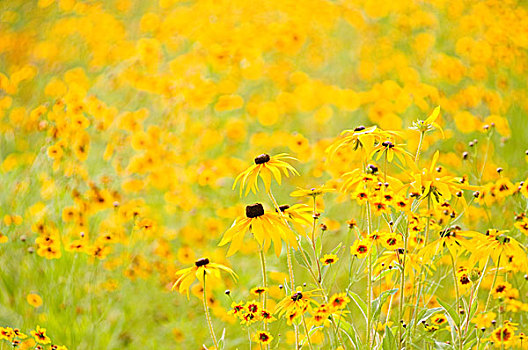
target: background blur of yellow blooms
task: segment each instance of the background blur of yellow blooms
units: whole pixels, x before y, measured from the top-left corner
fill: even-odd
[[[516,190],[527,177],[528,121],[528,7],[525,1],[509,1],[255,0],[142,1],[138,0],[1,0],[0,6],[0,330],[18,328],[29,337],[21,342],[19,349],[33,349],[41,326],[52,343],[41,342],[45,350],[57,343],[71,349],[195,349],[213,346],[204,315],[201,283],[192,284],[189,298],[171,291],[178,270],[192,266],[201,256],[233,269],[240,276],[236,284],[228,275],[207,282],[208,303],[218,339],[225,328],[225,349],[245,349],[261,325],[243,325],[230,313],[232,302],[259,300],[249,291],[262,285],[258,242],[248,236],[237,254],[226,259],[227,246],[217,246],[225,232],[249,203],[262,202],[267,212],[274,211],[265,190],[240,198],[238,190],[231,190],[235,177],[249,167],[257,155],[287,153],[298,161],[286,161],[301,173],[271,184],[279,204],[305,203],[312,207],[312,198],[293,198],[288,195],[298,187],[341,187],[341,175],[354,169],[365,170],[362,157],[345,147],[332,158],[325,151],[343,130],[372,125],[402,133],[396,143],[415,156],[421,132],[409,128],[415,120],[426,119],[437,105],[442,109],[437,122],[446,136],[437,130],[425,133],[417,169],[428,168],[437,149],[439,173],[463,177],[484,196],[472,202],[472,191],[466,191],[467,206],[452,204],[462,229],[484,233],[491,228],[505,231],[522,244],[528,242],[527,189]],[[482,283],[478,311],[470,326],[486,327],[479,335],[481,347],[511,330],[516,339],[504,339],[503,347],[528,348],[520,333],[527,331],[525,267],[507,266],[495,275],[497,263],[492,255]],[[332,251],[340,242],[353,245],[348,221],[354,219],[363,235],[366,211],[346,194],[337,191],[316,197],[319,223],[327,226],[320,240],[324,254],[335,254],[323,268],[328,274],[326,289],[331,295],[351,290],[365,298],[365,266],[345,249]],[[439,306],[436,298],[455,303],[449,250],[423,278],[438,287],[428,295],[430,308]],[[267,251],[269,310],[287,295],[282,285],[288,277],[285,248],[279,258]],[[428,326],[416,325],[413,336],[418,350],[451,340],[448,322],[427,319]],[[294,348],[296,330],[283,318],[270,324],[271,348]],[[304,348],[336,349],[339,344],[329,324],[313,333],[311,343],[301,340]],[[342,315],[363,339],[366,325],[356,304],[350,301]],[[397,310],[389,318],[376,320],[374,341],[381,341],[387,325],[396,336],[399,322]],[[425,199],[415,217],[417,230],[443,228],[424,219],[438,214],[428,212]],[[294,255],[296,283],[309,290],[318,288]],[[408,180],[417,171],[395,160],[388,175]],[[0,331],[0,349],[10,349],[16,337]],[[509,294],[495,291],[486,310],[487,291],[501,283]],[[391,282],[379,277],[373,292],[375,297]],[[459,261],[485,261],[466,252]],[[402,315],[408,324],[413,309],[410,305]],[[356,277],[349,278],[349,265],[353,258]],[[472,290],[460,286],[468,301]],[[369,160],[383,168],[383,158]],[[410,296],[413,284],[404,285]],[[382,316],[392,307],[385,303]],[[438,321],[437,331],[428,330]]]

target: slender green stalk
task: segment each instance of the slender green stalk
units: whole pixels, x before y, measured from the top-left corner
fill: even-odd
[[[415,156],[415,163],[418,163],[418,160],[420,155],[422,143],[424,138],[425,132],[421,132],[420,135],[419,143],[417,149]]]
[[[367,345],[370,350],[372,348],[371,343],[371,331],[372,297],[372,253],[373,252],[369,251],[368,258],[368,264],[367,297],[367,327],[366,331],[367,335]],[[370,204],[367,200],[366,204],[367,208],[367,231],[369,237],[371,233],[371,217]]]
[[[302,321],[305,331],[306,337],[310,350],[313,350],[313,345],[312,345],[310,337],[309,332],[304,315],[304,313],[300,316],[302,317]]]
[[[502,254],[500,254],[497,261],[497,265],[494,277],[490,289],[485,306],[484,310],[484,314],[487,311],[491,297],[497,279],[500,266],[500,262]]]
[[[215,348],[215,349],[219,349],[218,343],[215,335],[210,315],[207,304],[206,287],[206,273],[204,270],[203,281],[203,302],[204,310],[209,329]]]
[[[267,293],[268,295],[267,289],[267,285],[266,266],[266,262],[264,253],[262,247],[259,251],[260,255],[261,267],[262,272],[263,286],[266,290],[263,294],[263,298],[262,302],[263,308],[267,310]],[[268,329],[268,323],[264,321],[264,329],[267,333]],[[269,349],[269,344],[267,344],[266,348]]]
[[[321,276],[321,268],[318,255],[316,249],[315,235],[317,218],[316,213],[316,196],[313,196],[313,225],[311,237],[313,253],[314,253],[314,258],[316,262],[318,271],[318,281],[320,282],[322,277]]]
[[[455,260],[452,253],[450,252],[449,251],[450,254],[452,266],[453,282],[454,281],[456,297],[456,312],[459,313],[460,307],[460,295],[458,285],[458,280],[456,274],[456,265]],[[462,350],[462,333],[461,324],[457,325],[458,329],[458,346],[460,350]]]

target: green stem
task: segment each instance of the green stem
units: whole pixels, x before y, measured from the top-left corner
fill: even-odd
[[[372,348],[371,343],[371,331],[372,295],[372,253],[373,252],[369,251],[368,258],[368,269],[367,292],[367,327],[366,331],[367,335],[367,345],[370,350]],[[369,237],[371,233],[371,217],[370,204],[367,200],[366,204],[367,206],[367,233]]]
[[[212,323],[207,304],[206,289],[206,273],[204,270],[203,283],[203,302],[204,310],[209,329],[215,348],[219,350],[218,344],[214,331]]]
[[[425,132],[421,132],[420,134],[420,138],[417,150],[415,156],[415,163],[418,163],[418,161],[420,154],[422,143],[424,138]]]
[[[302,321],[305,331],[306,337],[310,350],[313,350],[313,345],[312,345],[310,337],[309,332],[304,315],[304,313],[300,316],[302,317]]]
[[[456,274],[456,265],[455,260],[452,253],[449,251],[451,259],[452,267],[453,279],[455,287],[456,299],[456,311],[459,315],[460,309],[460,297],[458,285],[458,282]],[[459,331],[458,332],[458,341],[459,349],[462,350],[462,335],[461,324],[457,325]]]
[[[491,297],[493,290],[494,287],[497,279],[500,266],[500,262],[502,254],[503,253],[501,253],[498,258],[496,270],[488,296],[485,306],[484,313],[487,311]]]

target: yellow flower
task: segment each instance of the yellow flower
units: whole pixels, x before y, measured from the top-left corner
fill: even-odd
[[[281,182],[281,170],[287,178],[290,174],[299,175],[296,169],[289,164],[283,161],[282,159],[289,159],[293,160],[296,158],[290,157],[284,153],[273,156],[266,154],[262,154],[254,159],[255,164],[254,164],[237,176],[233,185],[232,189],[236,188],[238,182],[240,181],[240,196],[245,188],[245,195],[248,195],[250,189],[254,194],[259,190],[257,181],[259,176],[264,183],[266,191],[270,190],[272,176],[280,186]]]
[[[34,338],[37,343],[42,344],[47,344],[51,343],[51,339],[46,335],[46,329],[41,327],[37,325],[36,328],[37,329],[30,332],[31,334]]]
[[[290,193],[290,196],[295,197],[304,197],[311,196],[313,197],[318,196],[324,193],[335,191],[335,189],[333,188],[329,188],[324,185],[316,188],[305,189],[299,188],[296,190]]]
[[[261,344],[267,345],[271,343],[273,339],[273,337],[269,332],[263,331],[258,331],[254,336],[254,340],[257,342]]]
[[[211,263],[208,258],[202,258],[195,261],[195,266],[183,269],[176,272],[176,275],[181,275],[173,285],[172,290],[178,288],[179,293],[187,292],[187,297],[189,297],[189,290],[196,277],[199,281],[203,283],[207,275],[216,278],[220,279],[220,272],[223,271],[229,273],[235,281],[238,277],[234,271],[227,267],[220,264]]]
[[[440,106],[437,106],[429,116],[424,120],[419,120],[415,122],[412,123],[412,127],[409,128],[412,129],[417,130],[423,133],[434,129],[435,128],[440,130],[442,134],[442,137],[445,137],[443,129],[440,126],[436,121],[438,118],[440,114]]]
[[[370,250],[370,245],[371,243],[366,239],[362,239],[364,240],[356,240],[350,249],[351,249],[351,254],[361,259],[365,257],[369,254]]]
[[[324,265],[330,265],[335,263],[340,259],[334,254],[325,254],[320,260],[323,264]]]
[[[29,293],[26,298],[28,303],[35,308],[37,308],[41,306],[43,302],[41,297],[38,295],[33,293]]]
[[[303,292],[302,287],[297,287],[296,291],[282,299],[276,306],[275,313],[278,313],[280,318],[285,313],[291,314],[294,313],[305,313],[310,306],[310,305],[316,303],[312,298],[317,295],[318,290],[314,290],[308,291]]]
[[[281,252],[283,239],[289,246],[297,247],[297,240],[295,234],[285,225],[283,221],[277,213],[265,213],[262,204],[257,203],[253,205],[246,206],[246,216],[239,216],[228,230],[224,234],[219,246],[232,242],[226,256],[230,256],[237,252],[242,247],[244,237],[246,232],[250,231],[264,251],[268,250],[272,241],[276,255],[279,256]]]

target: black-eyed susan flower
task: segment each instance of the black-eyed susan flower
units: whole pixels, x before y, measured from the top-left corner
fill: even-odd
[[[437,106],[425,120],[418,120],[412,123],[412,127],[409,129],[413,129],[418,131],[422,133],[426,133],[427,132],[435,129],[435,128],[441,131],[442,137],[444,137],[444,131],[436,121],[440,115],[440,106]]]
[[[276,306],[275,313],[278,313],[279,317],[280,317],[286,313],[291,314],[295,313],[299,315],[305,313],[312,304],[316,303],[313,297],[319,294],[317,290],[305,291],[300,287],[298,287],[295,292],[287,296],[280,301]]]
[[[12,341],[16,334],[15,334],[14,330],[10,327],[0,327],[0,340],[3,339],[8,341]]]
[[[328,305],[332,310],[341,310],[345,308],[346,308],[346,306],[350,301],[350,300],[346,294],[347,293],[337,293],[339,294],[335,294],[329,298]]]
[[[351,254],[355,256],[360,259],[365,257],[369,254],[371,242],[370,241],[366,239],[361,239],[363,240],[356,240],[353,244],[350,249],[351,250]]]
[[[47,344],[51,343],[51,339],[46,335],[46,329],[41,327],[37,325],[35,330],[32,330],[30,333],[33,337],[37,343],[42,344]]]
[[[181,275],[176,281],[172,287],[172,291],[177,288],[180,293],[187,292],[187,297],[189,297],[189,290],[196,277],[202,284],[206,276],[210,276],[219,279],[221,271],[227,272],[235,281],[238,277],[235,272],[231,269],[223,265],[215,263],[211,263],[208,258],[202,258],[195,261],[194,266],[177,271],[176,276]]]
[[[257,331],[255,335],[254,334],[254,339],[257,343],[265,345],[269,345],[272,341],[273,340],[273,336],[268,332],[264,331]]]
[[[297,233],[304,233],[305,231],[304,227],[313,225],[313,208],[307,205],[303,204],[296,204],[291,206],[287,205],[281,205],[279,208],[288,222],[294,227]]]
[[[268,291],[268,288],[264,287],[255,287],[250,290],[250,294],[257,296],[261,296],[262,295]]]
[[[442,325],[447,322],[447,319],[445,315],[443,314],[436,314],[431,317],[431,322],[435,325]]]
[[[514,344],[515,340],[515,327],[513,323],[505,322],[503,326],[495,329],[490,336],[490,340],[500,347],[501,346],[505,346],[509,347],[509,346]]]
[[[331,265],[337,262],[340,259],[334,254],[325,254],[320,260],[323,264],[324,265]]]
[[[283,172],[284,176],[289,177],[290,173],[296,175],[300,175],[294,167],[282,160],[286,159],[291,160],[295,160],[295,158],[291,157],[284,153],[273,156],[268,155],[270,154],[261,154],[254,159],[254,164],[237,176],[233,185],[232,189],[235,189],[239,181],[240,183],[240,196],[244,190],[245,196],[251,191],[255,194],[258,190],[258,177],[262,178],[266,191],[270,191],[272,177],[276,180],[280,186],[282,179],[281,171]]]
[[[224,234],[222,239],[219,244],[219,247],[231,242],[231,244],[226,256],[231,256],[239,250],[243,244],[243,240],[246,232],[251,232],[258,243],[264,251],[267,251],[273,242],[276,255],[279,256],[282,249],[282,241],[286,242],[288,246],[297,247],[297,240],[295,235],[284,223],[279,214],[272,212],[265,212],[261,203],[246,206],[246,215],[238,217],[230,228]]]
[[[322,185],[322,186],[310,188],[311,189],[306,189],[298,188],[294,191],[290,193],[290,196],[295,197],[315,197],[323,194],[326,193],[335,191],[335,189],[324,185]]]

